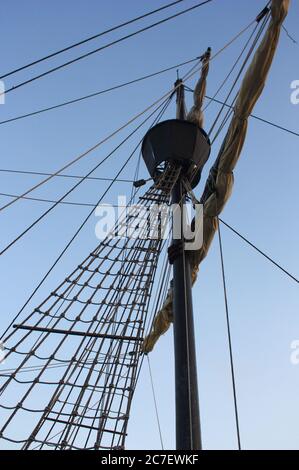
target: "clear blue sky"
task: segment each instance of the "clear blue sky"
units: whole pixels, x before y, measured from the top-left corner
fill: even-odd
[[[290,364],[290,345],[299,335],[298,286],[223,227],[223,240],[233,343],[242,445],[248,449],[299,449],[299,367]],[[252,20],[265,5],[263,0],[214,0],[211,4],[111,48],[8,95],[5,104],[0,106],[0,120],[102,89],[195,57],[211,46],[215,52]],[[234,193],[223,213],[223,218],[294,274],[299,276],[298,229],[298,138],[251,119],[246,144],[236,171]],[[173,71],[147,81],[59,110],[0,126],[1,168],[52,172],[107,135],[168,90],[177,76]],[[167,3],[163,0],[147,2],[113,0],[109,2],[92,0],[58,1],[17,0],[5,3],[0,33],[2,47],[1,73],[144,12]],[[226,327],[218,243],[216,238],[208,257],[202,266],[194,292],[194,302],[203,441],[205,449],[234,449],[236,443]],[[88,207],[61,206],[0,259],[1,287],[1,330],[7,325],[88,212]],[[299,45],[293,44],[283,31],[277,54],[263,95],[255,109],[255,114],[298,132],[299,107],[290,103],[290,83],[299,78]],[[165,447],[174,448],[173,342],[171,330],[161,339],[151,357]],[[127,449],[160,448],[147,367],[145,367],[135,395],[127,442]],[[94,234],[94,216],[32,303],[33,308],[75,266],[98,244]],[[1,214],[1,246],[5,245],[48,206],[37,202],[21,201]],[[245,41],[243,37],[211,64],[208,93],[213,94],[232,64]],[[40,177],[1,174],[1,192],[18,194],[39,181]],[[124,133],[73,167],[71,173],[84,174],[122,139]],[[88,181],[68,200],[91,202],[96,201],[107,185]],[[111,177],[140,138],[142,132],[114,156],[113,164],[104,165],[97,175]],[[38,197],[59,198],[70,186],[72,181],[56,179],[33,194]],[[298,39],[298,0],[293,0],[286,26]],[[130,191],[130,186],[118,185],[107,195],[106,202],[116,203],[117,194]],[[82,47],[79,51],[86,51],[120,36],[121,31]],[[30,70],[6,80],[6,88],[32,76]],[[219,108],[214,103],[207,112],[206,125],[207,129]],[[123,177],[131,177],[136,161],[124,172]],[[212,151],[211,160],[216,157],[221,138]],[[63,61],[63,57],[50,61],[53,66]],[[35,67],[37,72],[45,70],[46,64]],[[185,0],[186,7],[195,4],[195,0]],[[124,29],[123,33],[135,30],[135,25]],[[175,111],[173,106],[166,116],[173,117]],[[73,51],[64,58],[77,56],[78,51]],[[218,97],[225,97],[226,87]],[[140,175],[147,175],[143,165]],[[1,205],[9,200],[1,197]],[[202,183],[196,190],[199,196]],[[195,85],[195,77],[188,85]],[[140,24],[149,24],[149,18]]]

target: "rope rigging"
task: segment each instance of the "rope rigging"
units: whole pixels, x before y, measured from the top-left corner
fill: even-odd
[[[15,85],[5,91],[6,95],[11,92],[16,90],[26,85],[42,78],[49,75],[70,65],[88,57],[96,53],[98,53],[112,46],[122,42],[139,34],[149,30],[155,27],[165,23],[170,20],[174,19],[182,15],[192,11],[208,3],[212,2],[212,0],[206,0],[175,14],[154,23],[148,26],[142,28],[132,33],[126,35],[120,38],[102,46],[82,55],[50,69],[29,79]]]
[[[125,246],[128,251],[127,260],[123,260],[123,241],[116,239],[111,234],[107,238],[20,324],[15,324],[13,330],[5,339],[8,358],[19,358],[19,364],[12,375],[1,371],[2,384],[0,391],[2,398],[0,406],[5,415],[0,432],[1,438],[17,445],[22,443],[24,450],[36,445],[40,448],[72,449],[81,448],[89,449],[123,448],[130,408],[135,386],[135,379],[141,356],[137,353],[147,314],[146,306],[150,300],[157,264],[157,260],[163,244],[161,237],[155,240],[145,237],[133,239],[125,238]],[[163,174],[158,182],[142,198],[146,207],[150,207],[153,197],[159,203],[167,200],[179,173],[169,168],[167,175]],[[23,413],[33,413],[38,416],[37,426],[29,436],[12,436],[10,432],[11,423],[16,423]],[[10,385],[20,383],[26,390],[18,405],[11,409],[9,395]],[[35,400],[34,407],[28,401],[34,390],[44,386],[49,387],[53,394],[47,406],[43,401],[44,394],[38,394],[40,400]],[[30,367],[32,360],[42,362],[42,370],[27,369],[26,375],[38,372],[35,377],[19,378],[19,373],[26,367]],[[48,365],[66,362],[61,379],[57,380],[57,368],[54,377]],[[76,348],[71,361],[64,354],[71,346]],[[120,223],[127,224],[126,216]],[[82,327],[85,335],[80,339]],[[98,406],[91,406],[96,399]],[[43,330],[42,336],[35,337]],[[33,339],[34,347],[29,346]],[[120,267],[123,274],[118,274]],[[45,351],[52,351],[48,356]],[[24,349],[31,352],[27,354]]]
[[[242,239],[259,253],[267,259],[273,264],[277,267],[289,277],[297,283],[299,283],[299,279],[297,278],[271,257],[265,253],[238,231],[226,222],[219,218],[219,221],[225,225],[225,226]],[[59,201],[37,198],[25,198],[24,199],[31,201],[47,203],[56,203],[76,206],[89,207],[96,207],[96,203],[86,202],[65,201],[57,202]],[[17,197],[16,195],[4,193],[0,193],[0,196],[13,197]],[[111,205],[111,206],[116,208],[120,206]]]
[[[143,347],[155,328],[166,331],[172,320],[172,287],[168,290],[171,273],[166,250],[168,241],[164,236],[164,222],[151,213],[152,204],[167,206],[166,220],[170,214],[171,195],[178,182],[185,187],[188,202],[197,203],[191,184],[196,173],[193,168],[189,182],[182,177],[182,168],[176,164],[164,162],[163,170],[157,178],[151,174],[154,183],[139,197],[140,186],[150,180],[140,180],[140,154],[136,164],[134,179],[124,181],[119,177],[140,146],[141,140],[112,179],[90,176],[155,114],[152,126],[159,121],[167,109],[179,85],[184,92],[185,82],[208,65],[199,63],[202,57],[185,63],[196,62],[175,87],[106,138],[54,173],[22,172],[15,170],[0,170],[9,172],[40,175],[48,177],[21,195],[0,194],[12,198],[0,211],[22,199],[45,202],[53,205],[2,250],[2,255],[60,204],[90,206],[91,210],[53,264],[5,331],[2,337],[12,369],[0,369],[0,390],[1,402],[0,439],[22,449],[89,450],[124,450],[132,401],[145,356],[147,360],[161,445],[164,449],[162,432],[153,379],[148,353],[152,348]],[[216,230],[218,235],[233,393],[238,449],[241,450],[241,441],[232,340],[222,238],[220,222],[297,283],[297,279],[218,216],[231,193],[233,171],[239,157],[246,132],[247,119],[262,90],[262,78],[258,77],[245,98],[244,82],[253,76],[254,66],[250,66],[240,89],[231,103],[227,103],[260,39],[270,16],[264,8],[259,16],[210,59],[216,57],[257,21],[257,24],[229,73],[210,100],[217,102],[216,97],[236,68],[253,37],[253,41],[227,96],[223,102],[209,133],[213,133],[213,143],[233,115],[228,132],[215,163],[212,167],[200,201],[204,208],[204,247],[191,254],[192,283],[196,281],[199,265],[206,255]],[[116,223],[116,235],[125,231],[125,236],[115,236],[113,229],[95,248],[34,310],[30,309],[24,318],[20,318],[26,307],[76,238],[108,191],[118,181],[132,183],[129,215],[123,212]],[[152,113],[84,177],[61,173],[153,108]],[[108,180],[110,184],[96,204],[65,201],[66,197],[87,179]],[[51,200],[29,197],[30,193],[55,177],[77,178],[78,182],[58,200]],[[279,41],[274,28],[280,29],[279,20],[271,32],[271,24],[253,60],[260,61],[267,40],[274,33],[274,47]],[[32,420],[33,428],[30,432],[21,425],[26,417]],[[264,69],[269,70],[273,56],[268,48]],[[240,104],[240,95],[247,101],[247,114]],[[149,15],[178,3],[174,2],[145,15]],[[45,109],[13,119],[18,119],[45,111]],[[36,62],[15,70],[11,74],[35,64]],[[186,366],[189,381],[193,371]],[[209,2],[205,1],[187,10],[191,10]],[[280,16],[286,14],[287,6],[281,9]],[[79,101],[74,100],[46,110]],[[135,237],[128,234],[138,232],[141,225],[142,229]],[[229,154],[226,162],[223,158],[224,152]],[[184,271],[183,278],[186,287],[187,277]],[[139,209],[134,206],[138,196]],[[65,50],[60,50],[52,55],[58,55]],[[151,230],[158,234],[153,239]],[[185,287],[185,304],[188,301]],[[37,61],[47,60],[51,55]],[[165,20],[179,16],[182,12]]]
[[[33,191],[49,181],[54,177],[58,175],[71,166],[76,163],[112,138],[136,120],[141,116],[150,110],[162,101],[169,97],[173,95],[177,87],[181,86],[179,83],[173,90],[173,88],[164,94],[150,105],[127,121],[126,123],[110,134],[82,153],[51,175],[26,191],[18,198],[13,199],[8,203],[0,208],[0,212],[7,208],[16,202],[23,197],[29,194]],[[254,21],[250,23],[236,35],[217,52],[212,56],[210,60],[213,60],[217,57],[232,44],[253,25],[256,21],[255,19]],[[184,83],[191,78],[202,69],[202,64],[199,66],[201,67],[193,66],[190,71],[185,74],[182,79],[182,83]],[[201,59],[197,62],[201,63]]]
[[[276,123],[274,123],[270,121],[255,114],[250,113],[250,117],[252,118],[260,121],[273,127],[293,135],[297,137],[299,137],[299,133],[289,129]],[[232,106],[217,99],[211,98],[213,97],[206,96],[207,99],[212,101],[218,104],[224,105],[226,107],[233,109],[233,107]],[[191,89],[187,91],[189,91],[193,92],[193,90]]]
[[[226,227],[245,242],[266,259],[279,269],[291,279],[295,281],[297,283],[299,283],[299,279],[294,276],[271,257],[264,252],[260,249],[255,244],[248,240],[248,238],[243,235],[238,231],[226,222],[223,219],[219,218],[219,221]]]
[[[120,24],[104,31],[68,46],[61,49],[36,60],[25,65],[14,69],[6,73],[0,77],[1,80],[16,73],[38,64],[44,61],[54,57],[86,43],[103,36],[109,33],[140,20],[159,12],[169,8],[186,0],[177,0],[161,7],[127,21]]]
[[[234,360],[233,355],[232,338],[231,331],[229,310],[228,303],[227,284],[225,270],[224,262],[223,245],[220,226],[218,217],[218,236],[220,256],[222,277],[224,296],[226,319],[227,333],[229,350],[230,364],[233,393],[234,408],[236,429],[237,436],[238,450],[241,450],[241,440],[240,431],[239,416],[236,387],[235,372]]]
[[[170,270],[167,261],[167,252],[165,252],[163,265],[165,265],[161,272],[156,288],[155,300],[152,303],[152,312],[151,316],[153,316],[155,309],[160,304],[158,300],[163,289],[164,293],[162,296],[162,302],[163,300],[163,295],[165,296],[167,292],[167,288],[169,280]],[[57,368],[66,367],[67,362],[57,361],[57,364],[53,364],[53,366],[48,366],[48,368]],[[138,370],[135,383],[137,383],[143,364],[144,356],[141,356],[140,360],[140,364]],[[34,372],[42,370],[42,367],[38,367],[34,366],[32,368]],[[26,372],[29,368],[24,367],[19,369],[19,373]],[[11,370],[4,370],[1,372],[10,373],[14,373],[15,369]],[[98,402],[88,408],[88,410],[94,410]],[[51,439],[58,437],[63,432],[57,432]],[[30,413],[34,411],[27,408],[23,408]],[[32,449],[34,450],[40,448],[40,444],[37,446]],[[85,364],[91,363],[93,361],[86,361]],[[165,246],[165,240],[164,240],[162,250]],[[101,358],[105,357],[105,354],[100,355]],[[63,402],[60,400],[56,400],[60,403]],[[165,274],[168,270],[168,275]],[[150,326],[150,321],[149,322],[149,328]],[[3,406],[3,408],[8,408]],[[39,411],[42,412],[42,410]]]
[[[258,22],[253,32],[237,60],[236,65],[241,57],[247,46],[256,32],[256,35],[250,48],[238,72],[224,101],[224,103],[220,109],[208,133],[210,137],[214,129],[221,116],[227,102],[234,90],[242,74],[256,47],[261,36],[265,29],[267,23],[269,19],[269,11],[264,18],[260,27],[257,32]],[[230,109],[226,114],[219,128],[215,133],[215,136],[212,140],[212,144],[220,133],[225,124],[230,116],[230,111],[233,107],[236,100],[238,96],[238,91],[230,106]],[[233,66],[232,71],[235,67]]]
[[[279,39],[281,26],[287,14],[289,4],[288,0],[272,0],[271,11],[271,20],[263,39],[258,47],[242,82],[234,108],[233,115],[226,135],[215,162],[211,169],[200,201],[203,205],[203,243],[201,248],[195,251],[191,257],[192,277],[192,282],[195,283],[200,265],[207,255],[217,229],[217,220],[232,192],[233,186],[233,171],[240,157],[247,131],[247,124],[248,118],[263,90],[267,75],[270,69]],[[173,291],[171,287],[161,310],[157,312],[154,326],[150,334],[145,340],[143,347],[145,352],[150,352],[161,335],[165,333],[173,321]],[[226,116],[221,125],[227,120]]]
[[[3,172],[17,174],[29,175],[40,176],[52,176],[52,173],[47,173],[41,172],[20,170],[8,169],[0,169],[0,172]],[[104,181],[110,181],[115,180],[112,178],[92,176],[84,178],[87,180]],[[56,176],[58,177],[67,178],[79,179],[83,179],[83,176],[78,175],[60,174]],[[118,179],[114,181],[125,183],[134,183],[134,180],[128,179]]]
[[[291,35],[284,25],[283,24],[282,28],[285,32],[287,36],[293,43],[294,44],[298,45],[298,41]]]
[[[177,64],[143,76],[114,86],[106,89],[102,90],[71,100],[49,107],[28,113],[2,121],[0,121],[0,125],[36,115],[56,109],[83,101],[97,96],[105,94],[109,92],[117,90],[128,86],[145,80],[173,70],[186,65],[190,64],[199,60],[199,57],[183,62]]]
[[[49,181],[54,177],[57,176],[65,170],[82,159],[101,146],[128,126],[144,114],[145,114],[153,108],[163,100],[163,102],[160,106],[164,105],[164,100],[169,98],[173,94],[169,92],[164,95],[142,111],[136,115],[128,121],[123,125],[103,139],[79,155],[54,173],[50,174],[49,176],[26,191],[21,195],[0,208],[0,212],[1,211],[7,208],[16,202],[23,197],[26,196],[36,189],[47,183]],[[84,179],[85,177],[81,178]]]
[[[199,57],[177,64],[166,69],[161,70],[152,74],[147,75],[119,85],[87,95],[68,101],[49,107],[43,108],[39,110],[28,113],[0,121],[0,125],[6,124],[12,122],[29,117],[31,117],[46,112],[83,101],[127,86],[138,82],[161,74],[178,68],[196,61],[198,61]],[[296,136],[299,137],[299,133],[264,118],[255,114],[250,114],[250,117],[259,121]],[[219,93],[220,89],[215,92],[215,94],[211,97],[207,95],[204,97],[211,102],[214,102],[220,105],[233,109],[232,106],[214,97]],[[195,91],[191,88],[185,85],[185,90],[192,93]],[[46,176],[43,172],[38,174]],[[11,170],[0,170],[1,171],[13,171]],[[207,104],[204,110],[210,105]],[[59,176],[67,176],[65,175],[56,175]]]
[[[155,410],[158,428],[161,446],[161,449],[164,450],[164,447],[162,433],[160,420],[158,408],[156,394],[153,378],[152,370],[151,368],[150,359],[148,355],[147,354],[147,359],[149,374],[150,378],[151,386],[153,397]]]
[[[83,228],[91,217],[94,211],[95,207],[97,207],[104,196],[103,194],[101,197],[93,207],[71,238],[55,260],[54,262],[30,295],[4,332],[1,337],[2,339],[13,324],[19,317],[32,299],[43,284],[50,274],[60,261],[69,248],[77,237]],[[152,126],[160,120],[166,110],[171,98],[170,97],[162,107],[160,112],[153,122]],[[134,193],[130,201],[130,205],[135,196],[138,191],[138,189]],[[139,146],[139,143],[129,158],[130,159]],[[114,179],[117,180],[117,174]],[[112,183],[115,181],[113,179]]]
[[[84,177],[72,187],[56,202],[47,210],[42,214],[33,222],[22,232],[13,240],[0,251],[0,256],[2,255],[18,241],[34,227],[45,217],[54,209],[56,208],[59,203],[63,202],[66,197],[70,194],[84,182],[85,178]],[[86,174],[87,177],[91,175],[95,171],[105,162],[126,142],[157,112],[160,108],[164,109],[165,104],[169,104],[169,97],[164,104],[164,102],[159,106],[140,124],[124,139],[102,160]],[[121,170],[116,174],[116,178],[118,178],[123,170],[129,162],[137,150],[140,145],[141,141],[139,141],[137,145],[124,164],[121,168]],[[108,192],[112,186],[115,181],[113,180],[103,194],[98,202],[98,205],[103,199],[103,198]],[[16,198],[14,201],[18,200]]]

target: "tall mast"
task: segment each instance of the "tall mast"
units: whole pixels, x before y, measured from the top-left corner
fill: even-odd
[[[183,227],[185,226],[186,212],[184,208],[186,200],[186,193],[182,183],[182,172],[172,192],[172,204],[178,204],[180,211],[180,238],[173,239],[172,243],[171,252],[175,254],[175,259],[169,261],[173,262],[173,294],[174,303],[173,312],[175,367],[176,437],[176,448],[179,450],[201,450],[201,438],[198,391],[195,342],[193,312],[191,281],[191,270],[188,256],[184,248],[184,240]],[[175,83],[177,96],[177,119],[185,119],[184,88],[181,81]]]
[[[195,343],[193,317],[190,263],[188,253],[185,249],[184,230],[187,224],[185,206],[187,192],[185,187],[194,188],[199,182],[201,171],[210,154],[210,143],[206,133],[197,124],[187,120],[184,99],[184,90],[182,81],[176,80],[175,89],[177,97],[177,108],[176,119],[167,120],[158,124],[149,131],[143,139],[142,150],[143,158],[150,174],[156,182],[162,173],[166,180],[171,173],[176,173],[176,178],[173,182],[171,193],[173,224],[173,239],[168,251],[170,264],[173,264],[173,294],[174,306],[173,311],[174,333],[175,368],[176,450],[201,450],[201,441]],[[162,324],[167,323],[167,314],[158,324],[155,319],[153,327],[159,333]],[[143,348],[144,352],[150,351],[150,345],[145,341]]]

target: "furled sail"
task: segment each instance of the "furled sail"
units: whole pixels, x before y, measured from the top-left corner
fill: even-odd
[[[203,245],[199,250],[191,253],[192,283],[196,281],[199,266],[207,254],[218,226],[218,218],[232,192],[234,178],[233,172],[241,153],[247,132],[248,118],[263,90],[273,59],[278,43],[282,24],[288,12],[290,0],[272,0],[271,9],[271,19],[265,35],[256,52],[243,80],[234,109],[232,120],[216,161],[211,169],[201,200],[203,207]],[[145,353],[150,352],[161,335],[167,331],[173,319],[172,312],[172,290],[170,289],[162,308],[157,314],[150,333],[143,343],[142,348]],[[202,113],[193,107],[187,118],[192,119]],[[203,100],[199,81],[197,92],[199,99]]]
[[[206,92],[207,82],[207,78],[209,70],[209,64],[211,53],[211,48],[208,48],[206,52],[202,58],[202,65],[201,74],[200,78],[197,83],[194,92],[194,104],[193,106],[187,115],[187,120],[196,124],[203,129],[203,124],[204,118],[202,108],[203,103]]]

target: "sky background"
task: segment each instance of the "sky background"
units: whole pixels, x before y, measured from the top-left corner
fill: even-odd
[[[222,230],[242,445],[243,449],[299,449],[299,366],[290,364],[291,342],[299,338],[298,285],[223,227]],[[209,45],[216,52],[254,18],[266,3],[260,0],[215,0],[210,4],[135,37],[7,95],[5,105],[0,105],[0,121],[116,85],[196,57],[204,52]],[[298,237],[299,229],[298,206],[298,138],[251,118],[245,146],[236,170],[234,192],[221,217],[298,277]],[[175,70],[146,81],[64,108],[0,126],[1,169],[53,172],[119,127],[171,88],[176,78]],[[145,12],[164,5],[166,1],[141,2],[136,0],[86,1],[16,1],[2,4],[1,45],[1,75],[9,70]],[[236,449],[236,437],[219,248],[216,237],[208,257],[202,265],[193,293],[203,445],[205,449]],[[61,205],[0,259],[1,293],[0,330],[6,327],[90,210],[86,207]],[[264,92],[254,111],[257,115],[298,132],[299,105],[290,104],[291,82],[299,78],[299,45],[294,43],[282,32],[280,44]],[[174,448],[174,392],[172,331],[168,331],[150,356],[165,448]],[[148,371],[145,363],[133,403],[127,442],[127,449],[160,449],[159,439]],[[96,220],[94,215],[31,303],[33,308],[98,244],[94,232]],[[5,80],[6,89],[47,69],[196,3],[192,0],[187,0],[180,5],[111,34],[36,67]],[[49,206],[45,203],[20,201],[1,213],[1,248],[5,245]],[[211,63],[207,94],[212,95],[228,72],[248,37],[247,33]],[[135,124],[69,169],[70,174],[84,175],[134,128]],[[146,130],[145,126],[97,172],[97,176],[113,177]],[[41,177],[0,173],[0,192],[19,194],[39,181]],[[78,202],[95,202],[109,183],[87,181],[67,199]],[[31,195],[37,197],[57,199],[73,184],[72,180],[56,178]],[[298,41],[299,1],[293,0],[285,25]],[[116,203],[118,194],[129,194],[131,186],[117,183],[105,198],[105,202]],[[200,195],[209,166],[216,156],[223,137],[223,132],[212,149],[211,159],[195,194]],[[209,128],[219,108],[216,103],[207,109],[205,129]],[[121,175],[131,179],[136,165],[136,158]],[[174,118],[175,108],[173,103],[164,118]],[[219,93],[219,99],[224,98],[231,82]],[[194,76],[187,84],[192,88],[197,81]],[[140,176],[148,176],[142,162]],[[187,94],[187,103],[190,108],[192,96]],[[0,197],[2,206],[9,198]],[[189,69],[181,67],[181,76]]]

